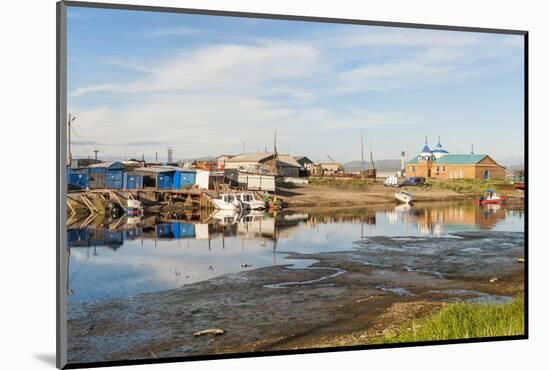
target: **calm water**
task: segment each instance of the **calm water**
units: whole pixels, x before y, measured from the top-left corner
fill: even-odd
[[[288,259],[284,252],[308,253],[350,251],[356,249],[358,240],[379,236],[389,236],[404,242],[411,237],[438,238],[452,236],[453,232],[482,230],[505,231],[524,231],[524,210],[496,206],[489,208],[481,208],[468,203],[446,204],[410,207],[402,205],[379,211],[367,210],[337,211],[330,214],[314,213],[295,213],[281,214],[274,217],[259,213],[240,218],[227,214],[179,216],[178,220],[170,219],[167,214],[138,219],[120,219],[107,223],[102,220],[82,220],[68,227],[69,251],[69,302],[130,296],[140,293],[161,291],[227,274],[273,265],[287,265],[291,268],[305,268],[316,260]]]

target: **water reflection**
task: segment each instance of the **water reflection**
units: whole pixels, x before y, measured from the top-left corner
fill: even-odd
[[[189,212],[160,214],[137,218],[71,220],[68,226],[69,262],[68,300],[76,301],[125,296],[168,289],[226,274],[262,267],[283,264],[293,264],[295,268],[304,268],[315,260],[286,259],[283,252],[312,253],[354,250],[356,241],[373,236],[421,236],[440,237],[456,231],[488,229],[508,231],[523,231],[523,209],[500,206],[481,207],[466,203],[444,203],[412,207],[403,205],[382,209],[349,209],[329,212],[285,213],[274,216],[259,212],[242,215],[223,212],[210,214]]]

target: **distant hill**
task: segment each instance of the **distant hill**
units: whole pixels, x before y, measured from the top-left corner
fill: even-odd
[[[401,159],[383,159],[381,160],[375,160],[374,163],[377,170],[382,171],[397,171],[401,169]],[[361,161],[352,161],[343,164],[345,171],[356,171],[361,170]],[[365,161],[365,169],[370,169],[371,167],[370,161]]]
[[[520,157],[508,157],[506,158],[495,158],[496,161],[501,165],[510,169],[523,169],[524,167],[524,158]]]
[[[202,156],[204,157],[190,158],[183,160],[186,161],[195,161],[199,162],[216,161],[217,159],[217,157],[209,156]]]

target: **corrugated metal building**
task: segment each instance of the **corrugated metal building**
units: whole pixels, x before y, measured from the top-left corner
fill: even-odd
[[[192,187],[196,183],[197,171],[188,169],[178,168],[175,170],[173,186],[174,190],[181,189],[187,189]]]
[[[89,185],[89,177],[87,168],[67,168],[67,184],[69,190],[86,190]]]
[[[143,187],[143,173],[133,172],[125,172],[124,175],[123,188],[126,190],[142,189]]]
[[[103,188],[114,189],[123,189],[123,181],[124,167],[122,163],[118,162],[101,162],[103,163],[94,164],[89,166],[89,187],[92,189],[99,189]]]
[[[153,187],[158,190],[165,190],[172,189],[173,187],[175,173],[175,169],[172,167],[145,167],[143,168],[136,168],[135,171],[143,174],[143,187]]]
[[[172,222],[168,223],[163,223],[155,225],[156,237],[160,239],[170,239],[191,238],[195,236],[195,225],[190,223]]]

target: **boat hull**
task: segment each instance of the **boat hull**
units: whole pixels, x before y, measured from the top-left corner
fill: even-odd
[[[402,192],[400,192],[394,194],[395,199],[399,201],[400,202],[407,204],[411,204],[413,201],[413,199],[411,195],[410,194],[406,194]]]
[[[479,200],[479,199],[475,201],[475,204],[479,205],[490,204],[500,204],[504,203],[507,199],[506,197],[501,197],[497,199]]]

